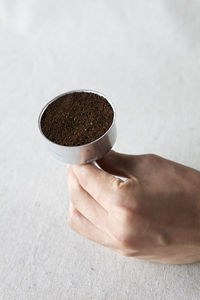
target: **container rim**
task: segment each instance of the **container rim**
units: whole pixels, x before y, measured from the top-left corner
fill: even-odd
[[[57,146],[65,148],[76,148],[85,147],[87,146],[95,143],[104,137],[111,129],[114,126],[116,118],[116,112],[114,104],[111,102],[109,98],[100,92],[94,90],[86,89],[77,89],[75,90],[71,90],[67,92],[62,93],[55,97],[46,104],[42,109],[39,115],[38,120],[38,127],[43,137],[50,143]],[[47,108],[50,104],[63,96],[67,95],[68,94],[77,93],[75,92],[92,93],[101,96],[107,100],[111,106],[113,110],[114,115],[113,116],[113,120],[111,125],[105,133],[98,138],[91,142],[86,144],[76,146],[72,146],[62,145],[56,143],[47,138],[44,134],[41,128],[41,121],[43,114]]]

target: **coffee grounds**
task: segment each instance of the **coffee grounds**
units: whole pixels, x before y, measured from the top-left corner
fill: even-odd
[[[57,144],[68,146],[77,146],[89,143],[95,140],[104,134],[110,127],[113,121],[114,112],[108,101],[103,97],[93,93],[83,92],[73,92],[75,93],[65,95],[52,102],[43,113],[41,121],[41,128],[43,133],[48,139]]]

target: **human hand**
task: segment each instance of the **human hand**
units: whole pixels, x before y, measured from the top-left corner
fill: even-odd
[[[70,165],[68,172],[68,183],[71,201],[68,216],[69,227],[89,239],[115,250],[124,255],[160,262],[174,264],[189,263],[200,260],[200,172],[190,168],[165,159],[155,155],[129,155],[121,154],[111,151],[102,159],[98,163],[102,170],[91,164],[85,165]],[[124,181],[110,174],[126,177]]]

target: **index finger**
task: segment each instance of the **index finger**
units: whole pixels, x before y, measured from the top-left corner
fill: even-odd
[[[87,191],[95,200],[107,210],[110,208],[110,205],[113,198],[113,195],[115,191],[123,182],[122,180],[96,167],[96,166],[92,164],[88,164],[86,165],[72,165],[72,170],[76,176],[79,182],[83,189]]]

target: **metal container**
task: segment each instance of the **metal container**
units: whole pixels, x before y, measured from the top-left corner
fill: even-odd
[[[69,164],[83,164],[92,162],[97,160],[104,156],[113,146],[116,140],[117,134],[115,122],[115,109],[111,101],[107,97],[100,93],[92,90],[81,89],[79,90],[75,90],[64,93],[59,95],[47,103],[41,112],[39,116],[38,123],[39,128],[42,135],[45,139],[49,150],[55,158]],[[102,136],[95,140],[87,144],[82,145],[78,146],[65,146],[57,144],[49,140],[43,133],[41,127],[41,122],[42,116],[44,112],[50,104],[59,98],[65,95],[75,93],[77,92],[92,93],[102,96],[110,103],[114,113],[113,121],[110,127]]]

